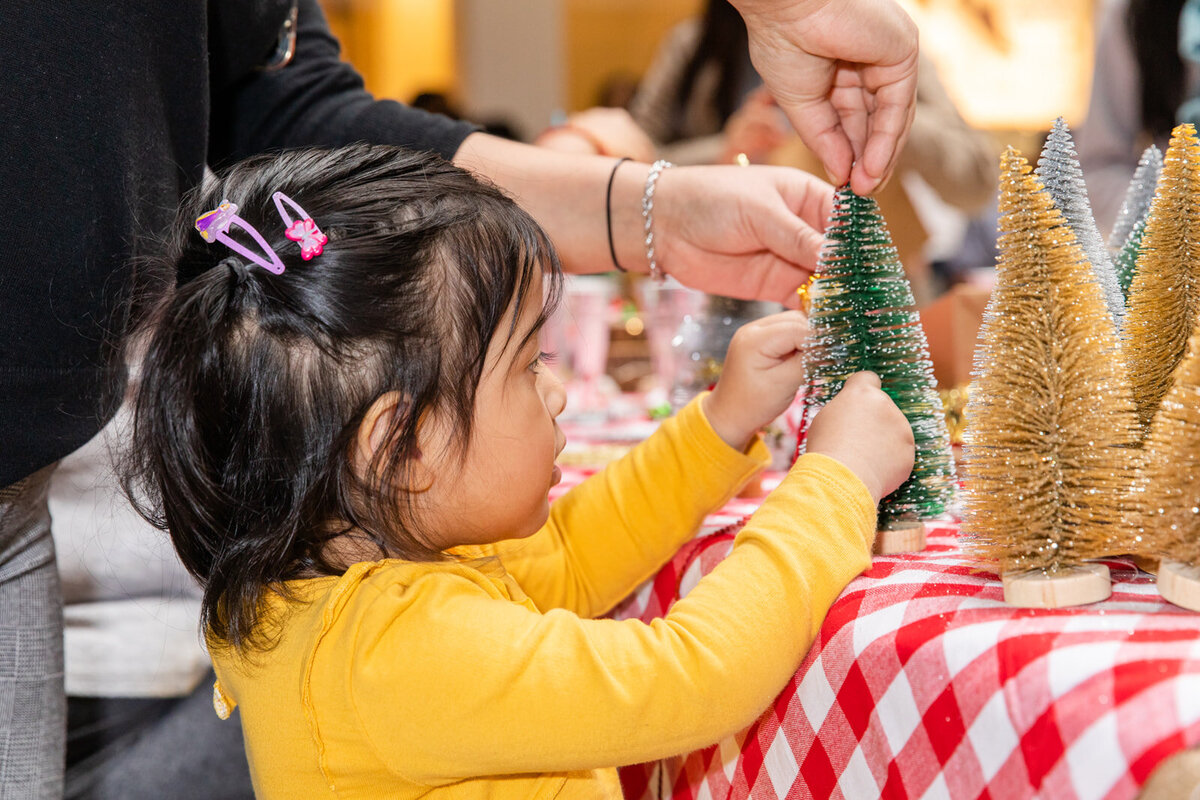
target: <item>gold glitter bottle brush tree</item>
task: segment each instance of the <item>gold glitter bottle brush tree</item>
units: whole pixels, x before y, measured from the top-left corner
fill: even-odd
[[[997,281],[985,315],[974,370],[975,382],[968,402],[964,452],[965,486],[963,546],[966,553],[999,565],[1007,603],[1029,607],[1060,607],[1104,600],[1112,592],[1107,567],[1089,561],[1112,552],[1113,542],[1129,529],[1129,489],[1137,435],[1137,423],[1114,324],[1093,271],[1066,220],[1020,153],[1010,147],[1001,158],[1000,230]]]
[[[1149,432],[1153,418],[1170,386],[1173,373],[1184,354],[1187,342],[1200,316],[1200,282],[1197,278],[1196,256],[1200,253],[1200,145],[1192,124],[1183,124],[1174,129],[1166,155],[1156,194],[1149,211],[1132,282],[1125,328],[1126,340],[1124,347],[1133,395],[1144,437]]]
[[[1157,574],[1159,593],[1173,604],[1200,612],[1200,330],[1199,326],[1189,340],[1187,353],[1174,372],[1173,383],[1156,415],[1144,447],[1144,463],[1140,477],[1139,519],[1142,539],[1139,553],[1160,558]]]
[[[942,404],[936,390],[926,339],[917,315],[911,288],[875,199],[855,195],[846,185],[837,192],[817,273],[808,293],[811,337],[806,353],[809,387],[806,397],[806,417],[834,397],[850,374],[867,369],[879,375],[883,389],[904,413],[913,429],[916,446],[915,465],[909,479],[880,503],[876,552],[884,554],[921,550],[925,545],[924,520],[942,516],[954,496],[956,479]]]

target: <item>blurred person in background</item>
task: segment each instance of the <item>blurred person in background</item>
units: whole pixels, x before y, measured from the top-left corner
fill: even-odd
[[[1200,123],[1200,12],[1200,5],[1182,0],[1109,0],[1103,8],[1098,28],[1091,93],[1086,120],[1075,135],[1078,154],[1098,227],[1106,237],[1116,219],[1129,182],[1144,149],[1153,142],[1165,153],[1172,128],[1182,122]]]

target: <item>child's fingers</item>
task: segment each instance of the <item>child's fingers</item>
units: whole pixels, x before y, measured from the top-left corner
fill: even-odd
[[[803,352],[807,344],[810,331],[806,316],[800,311],[789,311],[759,320],[748,333],[751,347],[763,356],[776,360],[786,359]]]
[[[808,324],[808,317],[806,313],[800,310],[795,309],[791,309],[769,315],[754,321],[750,324],[762,327],[769,327],[777,325],[784,325],[795,324],[798,322],[803,323],[807,328]]]
[[[745,325],[739,332],[744,338],[751,337],[756,341],[765,340],[765,338],[779,335],[785,330],[800,331],[807,334],[809,328],[808,317],[804,312],[797,310],[788,310],[755,320]]]

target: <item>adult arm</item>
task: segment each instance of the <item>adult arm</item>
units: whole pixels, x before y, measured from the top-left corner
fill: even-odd
[[[679,167],[662,173],[655,191],[654,220],[656,258],[665,271],[687,285],[727,296],[775,300],[796,308],[795,290],[807,280],[815,266],[832,203],[832,188],[823,181],[799,170],[775,167]],[[610,158],[564,154],[476,133],[468,137],[454,158],[455,163],[483,175],[507,190],[551,235],[569,272],[595,272],[613,269],[607,240],[605,188],[616,161]],[[618,263],[631,272],[648,272],[640,204],[649,166],[631,161],[617,168],[612,191],[612,227]]]
[[[893,0],[732,0],[747,23],[752,60],[759,74],[807,146],[819,157],[835,184],[850,180],[853,190],[863,195],[872,192],[891,174],[913,118],[917,76],[917,31],[913,22]]]
[[[473,132],[472,126],[388,101],[377,101],[363,89],[360,76],[340,58],[337,41],[331,36],[315,0],[300,0],[297,46],[293,62],[275,72],[250,71],[214,85],[212,150],[215,161],[240,158],[270,148],[315,145],[335,146],[363,140],[435,151],[503,187],[550,233],[569,272],[597,272],[611,269],[604,197],[614,160],[555,152]],[[768,167],[669,169],[659,181],[655,210],[658,261],[666,271],[688,285],[723,295],[774,300],[796,306],[795,291],[813,271],[833,197],[826,183],[796,170]],[[647,272],[640,201],[649,166],[631,162],[619,168],[612,194],[612,226],[618,262],[631,272]]]
[[[244,50],[262,51],[264,42],[249,43],[239,36],[239,24],[243,24],[244,4],[228,2],[216,4],[217,15],[209,24],[214,28],[212,82],[211,158],[214,163],[237,160],[269,149],[308,146],[339,146],[361,141],[402,146],[435,152],[450,160],[464,140],[477,127],[388,100],[378,100],[365,90],[362,78],[341,56],[339,43],[331,33],[317,0],[299,0],[295,54],[288,64],[277,70],[266,71],[238,60]],[[267,26],[265,32],[273,37],[278,29]]]

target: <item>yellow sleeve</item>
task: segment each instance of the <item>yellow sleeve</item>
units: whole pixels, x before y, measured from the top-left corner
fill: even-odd
[[[495,587],[473,579],[465,568],[426,576],[409,585],[358,592],[344,630],[330,637],[314,656],[312,697],[324,700],[317,717],[351,714],[377,756],[396,774],[416,783],[434,784],[471,776],[591,769],[640,762],[707,746],[749,724],[775,697],[798,666],[836,595],[867,565],[875,527],[875,507],[863,484],[838,461],[806,454],[738,536],[730,554],[663,618],[648,624],[635,620],[587,620],[561,609],[543,614],[503,598]]]
[[[541,609],[564,608],[587,618],[604,614],[665,563],[696,531],[706,515],[725,504],[751,477],[769,463],[769,452],[758,438],[745,453],[732,449],[712,429],[697,398],[621,459],[613,463],[552,503],[547,524],[531,538],[500,543],[495,549],[508,571]]]

